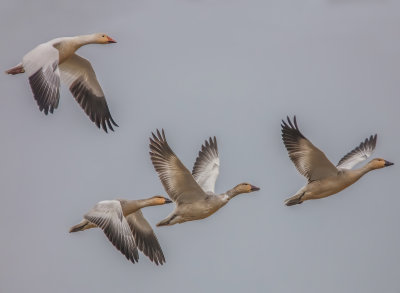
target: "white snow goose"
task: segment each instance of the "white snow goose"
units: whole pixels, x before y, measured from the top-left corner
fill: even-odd
[[[6,71],[6,73],[14,75],[27,72],[31,88],[40,110],[46,114],[51,113],[58,107],[60,92],[59,94],[60,80],[68,85],[72,94],[88,116],[99,128],[102,127],[106,133],[107,128],[113,130],[113,126],[118,126],[111,116],[104,94],[98,81],[95,73],[89,61],[74,53],[81,47],[88,44],[104,44],[115,43],[117,42],[105,34],[98,33],[96,34],[57,38],[39,45],[25,55],[20,64]]]

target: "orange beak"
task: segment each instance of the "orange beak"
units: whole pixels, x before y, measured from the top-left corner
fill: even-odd
[[[108,36],[107,35],[108,43],[116,43],[116,41]]]

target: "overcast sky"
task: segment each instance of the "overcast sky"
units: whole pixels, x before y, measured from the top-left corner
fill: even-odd
[[[91,61],[107,98],[111,113],[120,127],[111,135],[98,130],[75,101],[66,87],[62,87],[60,105],[52,116],[40,113],[30,90],[26,75],[12,76],[0,74],[1,191],[0,292],[7,292],[292,292],[381,292],[400,293],[399,172],[400,46],[400,2],[393,0],[291,0],[231,0],[23,1],[3,0],[0,11],[0,63],[3,71],[20,62],[24,54],[40,43],[58,37],[103,32],[117,40],[118,44],[85,46],[77,52]],[[262,187],[261,191],[238,196],[214,215],[204,220],[155,229],[167,261],[164,266],[157,267],[142,254],[138,264],[129,263],[98,229],[72,234],[67,233],[97,201],[116,198],[138,199],[165,193],[149,158],[148,137],[156,128],[165,128],[169,145],[190,170],[204,139],[216,135],[222,164],[215,191],[222,192],[243,181]],[[283,201],[306,183],[288,158],[280,136],[280,119],[295,113],[303,133],[335,163],[369,135],[379,133],[375,155],[394,162],[395,166],[369,173],[356,184],[334,196],[292,207],[284,206]],[[142,211],[153,227],[173,210],[173,205],[146,208]]]

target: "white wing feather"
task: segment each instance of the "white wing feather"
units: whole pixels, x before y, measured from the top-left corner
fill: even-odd
[[[60,75],[58,67],[59,57],[59,51],[49,42],[38,46],[26,54],[23,58],[22,63],[26,73],[28,74],[31,87],[34,97],[39,107],[40,111],[44,111],[46,115],[49,112],[53,113],[53,110],[58,107],[59,99]]]
[[[338,168],[345,169],[351,169],[356,165],[359,163],[364,161],[371,156],[376,146],[377,138],[377,137],[376,133],[373,137],[372,134],[370,137],[365,139],[365,141],[360,143],[361,144],[344,156],[339,162],[337,166]]]
[[[89,212],[84,215],[84,218],[102,229],[105,234],[112,243],[121,253],[125,255],[127,259],[133,262],[138,261],[138,253],[134,238],[129,225],[123,214],[120,202],[116,200],[111,200],[107,201],[102,201],[96,204]]]
[[[215,184],[219,174],[219,170],[220,162],[218,151],[217,142],[215,136],[212,140],[211,136],[208,141],[206,140],[201,149],[195,162],[192,173],[193,176],[196,181],[205,192],[215,192]]]

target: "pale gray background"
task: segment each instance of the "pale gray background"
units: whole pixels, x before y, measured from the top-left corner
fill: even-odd
[[[93,45],[82,48],[79,53],[91,61],[106,95],[112,115],[120,126],[115,133],[105,134],[91,123],[66,88],[62,88],[60,105],[53,116],[40,113],[29,88],[26,75],[14,76],[0,75],[1,191],[0,292],[6,292],[389,292],[400,292],[399,170],[398,165],[368,174],[355,185],[332,197],[289,208],[283,205],[284,199],[296,192],[306,182],[297,172],[288,157],[280,138],[280,118],[296,113],[302,131],[335,162],[370,134],[379,133],[375,155],[399,164],[400,28],[400,2],[395,0],[364,1],[328,0],[301,1],[229,0],[45,1],[2,1],[0,8],[1,68],[5,70],[18,63],[24,54],[38,44],[60,36],[70,36],[95,32],[106,32],[119,42],[113,45]],[[169,144],[190,170],[205,137],[217,135],[222,168],[216,189],[221,192],[245,180],[262,188],[260,192],[237,197],[216,214],[205,220],[155,229],[167,260],[165,266],[157,267],[142,255],[138,264],[129,263],[109,242],[99,229],[69,235],[68,228],[79,222],[83,214],[100,200],[122,197],[135,199],[165,193],[148,157],[148,136],[156,127],[165,128]],[[173,209],[173,205],[144,209],[144,214],[153,226]]]

